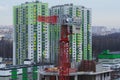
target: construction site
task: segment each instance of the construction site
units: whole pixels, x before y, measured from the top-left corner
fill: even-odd
[[[57,67],[49,68],[44,68],[46,69],[42,72],[40,72],[40,75],[44,77],[42,78],[41,76],[40,79],[43,80],[72,80],[85,80],[83,79],[88,80],[110,80],[110,72],[112,72],[112,70],[102,71],[101,70],[97,72],[95,71],[97,70],[96,67],[96,63],[94,61],[90,60],[83,60],[76,65],[76,63],[73,63],[74,67],[71,67],[70,57],[69,52],[69,37],[67,37],[71,34],[77,33],[78,32],[79,34],[79,26],[80,26],[82,22],[80,18],[80,17],[73,18],[68,15],[61,15],[61,17],[60,15],[58,19],[58,16],[48,16],[50,17],[39,16],[38,21],[43,22],[45,22],[53,24],[60,23],[61,27],[61,33],[60,31],[61,37],[59,41],[59,45],[60,49],[58,60],[59,59],[58,65]],[[73,26],[74,25],[75,32],[71,30],[71,26]]]
[[[111,74],[112,70],[108,69],[104,69],[101,64],[99,64],[95,65],[96,64],[92,61],[83,61],[79,67],[77,68],[74,67],[76,66],[71,66],[73,67],[69,68],[68,74],[63,74],[62,77],[59,71],[58,67],[54,67],[54,65],[49,63],[48,65],[48,63],[44,64],[31,64],[31,62],[30,61],[26,61],[25,60],[24,65],[10,66],[6,66],[3,64],[0,65],[0,80],[62,80],[60,79],[65,80],[63,79],[68,80],[111,80]],[[94,68],[93,66],[94,65]]]
[[[110,69],[106,69],[102,67],[102,64],[98,63],[97,63],[93,60],[92,59],[92,43],[91,36],[92,38],[91,31],[91,11],[83,6],[78,6],[71,4],[58,5],[51,7],[48,11],[48,4],[37,1],[33,2],[27,2],[18,6],[15,6],[13,12],[14,10],[14,26],[15,24],[14,39],[13,43],[14,47],[13,60],[13,65],[9,66],[4,65],[6,64],[1,64],[0,73],[0,80],[111,80],[111,74],[112,70]]]

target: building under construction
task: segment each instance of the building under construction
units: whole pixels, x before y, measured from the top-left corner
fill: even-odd
[[[112,70],[108,69],[104,69],[102,66],[102,64],[95,64],[95,62],[93,61],[82,61],[82,62],[78,68],[74,68],[73,70],[73,67],[70,71],[69,78],[69,80],[112,80],[111,77]],[[46,69],[43,71],[38,72],[40,73],[40,77],[39,80],[59,80],[59,73],[58,73],[56,68],[50,68]]]
[[[58,69],[56,66],[55,68],[53,64],[47,64],[49,63],[43,64],[32,64],[28,61],[25,61],[27,62],[23,65],[11,66],[5,66],[4,64],[0,64],[0,80],[59,80],[59,76]],[[112,70],[108,69],[104,69],[101,64],[97,64],[97,65],[93,62],[95,61],[83,61],[80,65],[80,66],[75,68],[75,66],[70,69],[69,78],[69,80],[111,80],[111,74]]]

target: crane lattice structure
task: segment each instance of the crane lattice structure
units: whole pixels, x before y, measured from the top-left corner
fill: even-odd
[[[69,75],[70,71],[69,73],[70,68],[70,64],[69,49],[69,37],[68,39],[69,34],[71,34],[73,33],[69,31],[71,31],[70,28],[72,24],[73,26],[73,24],[77,26],[80,26],[81,22],[79,21],[82,21],[78,18],[72,18],[68,15],[63,15],[59,17],[57,16],[38,16],[38,21],[40,22],[44,22],[49,23],[54,25],[55,24],[60,24],[61,26],[61,36],[59,42],[60,51],[59,52],[59,67],[58,65],[59,73],[59,80],[69,80]]]

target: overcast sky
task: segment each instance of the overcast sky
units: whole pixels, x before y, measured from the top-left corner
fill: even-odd
[[[75,4],[76,5],[82,5],[84,6],[92,9],[92,25],[95,26],[100,26],[115,27],[120,27],[120,0],[38,0],[42,2],[47,2],[49,5],[49,7],[52,6],[60,4],[71,3]],[[36,0],[0,0],[0,25],[13,25],[13,6],[16,5],[20,5],[20,4],[25,2],[27,1],[29,2],[34,1]]]

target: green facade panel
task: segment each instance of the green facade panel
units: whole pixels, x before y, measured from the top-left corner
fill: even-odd
[[[33,80],[38,80],[38,73],[37,66],[33,66],[32,73]]]
[[[13,80],[17,80],[18,76],[17,78],[17,69],[12,69],[11,74],[11,79]]]
[[[28,80],[28,69],[26,68],[22,68],[22,80]]]
[[[115,54],[117,53],[113,54],[115,53],[110,53],[109,50],[106,50],[104,51],[100,54],[98,56],[99,59],[115,59],[120,58],[120,54],[119,53]]]
[[[81,41],[80,38],[80,34],[77,33],[76,36],[76,61],[79,62],[80,62],[80,58],[79,60],[80,55],[78,54],[80,54],[80,50],[79,50],[81,43],[80,45]]]

